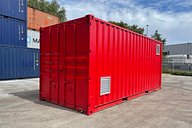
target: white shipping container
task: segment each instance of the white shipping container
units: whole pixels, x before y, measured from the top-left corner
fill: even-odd
[[[28,29],[27,32],[27,47],[29,48],[33,48],[40,49],[40,32],[38,31],[36,31]]]

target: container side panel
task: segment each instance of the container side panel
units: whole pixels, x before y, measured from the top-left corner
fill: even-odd
[[[109,28],[109,52],[108,50],[109,54],[109,61],[110,67],[109,65],[109,70],[113,77],[115,73],[115,68],[112,67],[114,67],[116,62],[112,60],[115,56],[116,55],[114,47],[115,45],[115,38],[116,40],[115,34],[115,30],[114,32],[115,28],[113,27],[108,26]],[[115,86],[113,87],[111,87],[111,92],[115,93]],[[114,95],[111,95],[110,100],[114,100],[115,99]],[[111,82],[114,82],[115,79],[113,79],[115,78],[111,79]]]
[[[126,84],[127,86],[126,82],[126,78],[127,80],[126,76],[127,78],[126,73],[126,68],[125,64],[126,62],[125,61],[126,57],[125,59],[126,55],[125,53],[126,47],[126,32],[124,31],[122,31],[122,69],[121,69],[122,71],[122,75],[123,79],[122,83],[123,87],[122,86],[123,92],[122,90],[123,94],[122,92],[122,97],[124,97],[128,94],[126,94],[127,87]]]
[[[137,63],[137,58],[138,60],[137,55],[138,50],[137,43],[137,36],[134,32],[133,37],[134,37],[133,40],[134,40],[133,43],[134,41],[133,46],[134,51],[133,58],[134,58],[133,61],[134,62],[133,65],[134,68],[133,69],[134,76],[133,77],[133,94],[136,94],[137,92],[136,88],[137,90],[137,68],[138,70]]]
[[[129,33],[130,39],[130,43],[129,41],[130,45],[130,54],[129,52],[130,56],[130,59],[129,57],[130,61],[130,89],[129,87],[130,90],[129,91],[131,96],[133,93],[133,82],[132,84],[133,80],[133,74],[134,76],[133,67],[133,60],[134,56],[133,55],[134,51],[133,44],[133,34],[131,33]]]
[[[148,66],[151,67],[150,56],[151,58],[150,53],[150,49],[151,51],[150,46],[150,41],[151,40],[147,39],[148,45],[148,50],[147,48],[148,52],[147,50],[148,54],[148,57],[147,55],[148,60],[147,58]],[[148,86],[147,90],[149,90],[151,86],[151,76],[150,71],[151,73],[151,68],[148,68],[148,72],[147,70],[148,74],[147,80],[148,82]]]
[[[97,27],[98,28],[96,28],[98,33],[97,34],[97,40],[98,38],[97,43],[97,50],[96,48],[97,52],[96,50],[97,54],[98,54],[96,60],[97,58],[97,66],[98,66],[97,69],[97,75],[98,77],[98,74],[102,74],[100,73],[101,71],[102,65],[99,65],[98,64],[99,63],[103,64],[102,63],[103,59],[102,58],[102,46],[101,42],[103,42],[102,37],[102,33],[103,35],[102,31],[103,33],[102,24],[99,22],[98,21]],[[100,95],[100,91],[98,90],[100,90],[100,86],[97,86],[100,81],[100,80],[97,76],[96,78],[97,78],[96,86],[96,90],[97,90],[95,94],[96,96]],[[95,100],[96,104],[100,104],[101,102],[101,100],[96,98],[95,97],[96,102]]]
[[[140,55],[141,57],[140,51],[141,45],[140,44],[139,35],[136,35],[136,52],[137,50],[136,55],[136,59],[137,57],[136,62],[136,74],[137,72],[136,79],[136,94],[142,93],[140,91],[140,75],[139,77],[140,69]]]
[[[159,88],[161,86],[160,81],[161,68],[160,67],[161,59],[161,55],[156,55],[156,46],[160,43],[155,41],[132,32],[117,27],[99,20],[97,18],[92,20],[90,31],[91,38],[90,43],[90,47],[92,52],[94,52],[90,54],[90,65],[89,72],[96,78],[92,79],[94,82],[88,82],[92,85],[89,86],[94,86],[94,103],[94,108],[96,109],[106,104],[120,100],[126,100],[130,97],[144,93],[151,90]],[[102,81],[103,77],[108,78],[109,82],[105,81],[105,88],[110,90],[104,94],[101,93],[103,88]]]
[[[144,69],[143,75],[144,81],[144,91],[148,90],[147,89],[147,79],[146,81],[147,77],[147,72],[146,74],[147,68],[145,68],[147,65],[147,59],[146,55],[147,57],[146,52],[147,54],[146,49],[147,45],[146,40],[146,38],[144,38],[144,43],[143,41],[144,45],[144,65],[143,69]]]
[[[90,33],[90,35],[94,38],[93,38],[89,38],[93,40],[89,41],[91,42],[89,43],[93,45],[90,45],[91,51],[92,51],[90,57],[90,66],[94,68],[93,69],[89,71],[92,73],[88,73],[94,77],[91,80],[95,81],[93,82],[95,83],[91,82],[93,86],[89,89],[89,94],[90,92],[89,99],[91,94],[92,97],[95,97],[100,94],[98,94],[99,90],[99,86],[97,86],[98,80],[97,76],[98,72],[97,73],[98,67],[97,68],[98,58],[98,42],[97,44],[99,37],[98,39],[99,34],[99,30],[98,28],[99,22],[93,22],[93,24],[94,25],[90,26],[94,28],[90,28]],[[91,98],[93,99],[89,101],[96,104],[98,104],[98,100],[95,98]],[[93,108],[94,107],[93,104],[91,104],[92,106],[91,106],[93,110]],[[94,34],[91,34],[92,33],[94,33],[95,31],[96,33],[95,32],[95,37],[94,37],[94,35]],[[93,93],[90,93],[91,90],[96,90],[91,92]],[[93,100],[95,101],[92,101]]]
[[[28,21],[27,26],[30,30],[31,29],[39,31],[40,29],[40,27],[45,27],[56,24],[60,23],[60,19],[57,17],[41,11],[28,7],[27,10],[28,15],[27,16]],[[40,17],[42,18],[39,18]]]
[[[159,64],[161,68],[160,69],[159,73],[157,75],[159,80],[158,81],[158,87],[162,88],[161,87],[162,79],[162,60],[163,62],[162,58],[163,48],[163,44],[160,44],[160,51],[161,57],[159,61]]]
[[[144,60],[143,55],[144,57],[143,46],[144,46],[143,43],[143,38],[144,37],[140,36],[140,46],[141,44],[140,51],[141,52],[140,55],[141,53],[140,59],[140,63],[142,63],[142,65],[140,65],[140,81],[141,79],[140,84],[140,92],[143,92],[144,90],[144,84],[143,73],[144,75],[143,70]]]
[[[125,32],[125,41],[124,39],[125,43],[124,41],[125,45],[124,47],[125,61],[125,74],[128,74],[126,75],[125,76],[125,91],[124,89],[125,93],[124,97],[127,97],[125,96],[129,95],[129,91],[130,83],[129,84],[130,76],[130,67],[129,69],[130,65],[129,61],[130,57],[130,53],[129,55],[130,49],[130,44],[129,40],[130,42],[129,36],[129,32]]]

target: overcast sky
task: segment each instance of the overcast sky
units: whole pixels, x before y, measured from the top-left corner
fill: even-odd
[[[76,18],[81,17],[87,14],[92,14],[97,17],[106,20],[123,21],[131,25],[136,24],[142,27],[146,28],[147,23],[149,26],[149,35],[153,34],[157,28],[161,34],[167,38],[167,44],[172,44],[181,43],[192,42],[192,0],[57,0],[66,8],[67,19],[70,20]]]

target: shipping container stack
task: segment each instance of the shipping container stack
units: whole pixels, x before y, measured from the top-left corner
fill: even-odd
[[[27,48],[27,0],[0,0],[0,80],[14,79],[23,78],[27,78],[38,77],[39,75],[39,49]]]
[[[34,48],[39,49],[40,47],[40,29],[41,27],[45,27],[56,24],[60,23],[60,19],[57,17],[53,15],[37,10],[30,7],[27,8],[28,17],[28,21],[27,28],[28,26],[27,35],[27,47],[30,48]]]

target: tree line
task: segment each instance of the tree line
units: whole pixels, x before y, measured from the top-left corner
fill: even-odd
[[[64,7],[63,7],[55,0],[53,0],[50,2],[46,0],[28,0],[28,6],[35,9],[51,14],[56,16],[60,18],[61,22],[63,22],[67,20],[66,16],[66,12]]]
[[[63,22],[67,20],[66,15],[66,13],[65,8],[58,3],[57,0],[53,0],[49,2],[50,1],[44,0],[28,0],[28,6],[39,10],[56,16],[60,18],[61,22]],[[130,30],[140,34],[144,35],[145,29],[141,27],[140,27],[137,25],[128,25],[127,23],[120,21],[121,22],[112,21],[108,21],[111,23],[119,26]],[[151,38],[158,40],[164,43],[163,44],[164,46],[166,42],[166,38],[164,38],[163,39],[162,34],[159,33],[157,29],[153,35],[151,35]]]
[[[111,23],[119,26],[130,30],[140,34],[144,35],[145,29],[141,27],[138,27],[140,26],[133,24],[135,25],[128,25],[127,23],[120,21],[121,22],[112,21],[108,21]],[[166,38],[163,38],[162,34],[159,33],[157,29],[152,36],[151,34],[151,38],[155,39],[156,40],[160,41],[163,43],[163,47],[164,46],[166,42]]]

